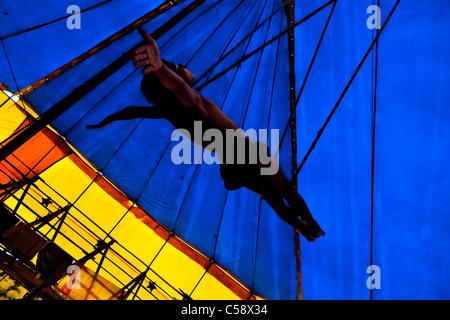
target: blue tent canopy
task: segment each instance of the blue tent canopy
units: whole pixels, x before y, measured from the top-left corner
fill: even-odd
[[[405,1],[385,0],[295,1],[295,21],[306,20],[295,28],[295,67],[289,64],[288,21],[282,1],[234,0],[205,1],[156,37],[163,59],[186,65],[196,76],[201,94],[212,100],[242,129],[278,129],[282,138],[279,154],[279,163],[290,179],[317,138],[315,146],[298,173],[298,189],[327,235],[311,244],[300,238],[301,269],[296,259],[295,230],[280,220],[260,197],[248,190],[226,191],[217,165],[197,164],[174,165],[170,154],[177,141],[170,141],[174,127],[165,120],[141,119],[119,122],[100,130],[86,130],[85,125],[100,122],[105,116],[131,105],[149,106],[140,91],[141,74],[130,61],[124,64],[50,124],[130,198],[134,200],[153,218],[229,271],[260,296],[270,299],[298,299],[301,272],[301,295],[306,299],[438,299],[449,297],[446,253],[449,245],[447,184],[450,174],[447,164],[450,134],[446,120],[449,94],[444,85],[448,81],[449,49],[447,44],[450,4],[443,1]],[[26,89],[24,98],[38,113],[43,114],[81,85],[129,51],[142,40],[137,31],[125,32],[84,60],[73,61],[160,5],[160,1],[77,1],[81,11],[81,29],[69,29],[66,23],[71,14],[66,11],[71,1],[18,1],[2,6],[0,32],[3,48],[0,52],[0,79],[13,93]],[[152,34],[195,1],[186,0],[142,24],[143,29]],[[381,26],[392,13],[371,51],[378,30],[367,28],[368,7],[375,4],[381,7]],[[369,265],[378,265],[381,273],[381,289],[368,290]],[[295,72],[296,116],[295,134],[291,129],[290,76]],[[296,141],[297,164],[292,159],[292,139]],[[334,107],[333,117],[320,132]],[[368,56],[357,70],[366,52]]]

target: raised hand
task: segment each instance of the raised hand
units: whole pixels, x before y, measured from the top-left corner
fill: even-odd
[[[159,70],[162,66],[162,62],[160,56],[159,49],[155,41],[145,30],[139,29],[139,32],[143,38],[146,44],[135,49],[132,54],[132,60],[135,67],[144,67],[142,73],[146,74],[153,71]]]

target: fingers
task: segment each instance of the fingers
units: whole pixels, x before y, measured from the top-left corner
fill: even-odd
[[[141,60],[143,61],[134,62],[134,67],[139,68],[137,67],[148,66],[152,64],[147,60]]]
[[[132,61],[135,62],[148,59],[147,55],[145,54],[136,54],[132,56]]]
[[[133,55],[131,60],[136,64],[137,63],[141,61],[147,61],[147,65],[149,61],[149,60],[147,55],[145,54],[137,54]]]
[[[135,67],[145,67],[142,72],[145,74],[157,70],[159,65],[161,68],[161,63],[159,60],[159,52],[156,43],[152,37],[145,31],[139,27],[138,31],[147,43],[133,50],[132,56],[132,60]]]
[[[146,51],[146,47],[145,46],[141,46],[139,47],[135,49],[134,48],[133,55],[135,55],[140,54],[145,52]]]
[[[141,67],[146,67],[143,71],[143,73],[148,73],[157,69],[154,63],[150,62],[150,61],[146,59],[144,60],[134,62],[134,65],[136,68]]]
[[[148,56],[144,54],[139,54],[134,56],[133,55],[132,59],[134,66],[134,67],[138,68],[139,67],[148,67],[146,66],[153,67],[154,65],[154,64],[153,60],[149,59],[148,60]]]
[[[138,30],[141,35],[142,36],[144,40],[148,41],[150,43],[154,42],[154,41],[151,37],[146,31],[141,28],[138,29]]]
[[[146,54],[140,54],[136,52],[140,52],[142,50],[138,50],[139,48],[137,49],[136,49],[132,57],[132,60],[135,67],[138,67],[150,65],[151,63]],[[145,52],[145,47],[144,50]]]
[[[142,67],[153,67],[153,63],[148,57],[146,54],[137,54],[132,57],[132,60],[135,68]],[[153,71],[153,70],[145,72],[145,68],[143,73],[147,73]]]
[[[156,70],[155,66],[151,65],[147,67],[141,72],[144,74],[146,74],[152,72]]]

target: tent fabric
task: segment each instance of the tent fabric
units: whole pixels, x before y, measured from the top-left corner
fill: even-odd
[[[67,155],[70,151],[63,143],[59,143],[63,141],[53,133],[51,133],[48,129],[44,129],[43,131],[35,136],[10,156],[1,164],[2,168],[2,172],[7,173],[7,177],[2,180],[3,184],[9,182],[9,178],[14,178],[15,181],[22,179],[22,173],[25,173],[25,176],[30,179],[44,170],[49,166],[63,157]]]
[[[70,153],[71,151],[59,136],[47,128],[45,128],[33,137],[0,163],[1,172],[0,175],[0,180],[2,184],[20,181],[24,176],[31,179],[46,169],[51,165]],[[30,114],[23,108],[18,108],[15,103],[11,98],[11,92],[3,90],[0,100],[2,104],[1,112],[3,121],[6,125],[3,127],[2,146],[8,143],[11,139],[34,119],[32,114]],[[3,85],[2,89],[6,89]]]
[[[51,0],[38,3],[23,1],[17,1],[9,3],[3,7],[0,30],[3,46],[7,49],[8,57],[2,52],[0,69],[5,78],[2,82],[7,84],[12,91],[17,91],[16,83],[22,89],[44,77],[88,50],[112,34],[127,26],[146,13],[156,8],[163,1],[113,1],[85,0],[77,2],[76,6],[82,11],[80,17],[81,21],[80,29],[69,29],[67,26],[74,11],[69,9],[74,3],[70,1],[58,1]],[[12,74],[7,59],[13,67],[14,77]],[[42,39],[48,39],[45,46],[42,45]],[[9,55],[10,50],[15,54]]]
[[[116,300],[123,293],[122,289],[116,286],[91,270],[82,265],[77,265],[78,269],[77,274],[73,273],[68,275],[60,281],[56,289],[65,299],[78,300]],[[72,279],[74,276],[79,278]]]
[[[246,190],[241,190],[231,193],[226,192],[217,166],[174,165],[171,160],[171,151],[175,143],[170,141],[173,128],[165,121],[133,121],[115,124],[101,131],[86,132],[85,125],[95,122],[106,115],[130,105],[148,105],[139,90],[140,75],[129,62],[51,125],[70,142],[107,177],[157,221],[225,268],[261,296],[271,297],[271,292],[277,291],[277,298],[297,298],[297,273],[295,257],[284,252],[295,253],[294,230],[285,224],[261,202],[258,196]],[[284,13],[278,2],[261,3],[222,1],[217,3],[206,2],[192,13],[189,18],[180,22],[159,39],[162,55],[169,60],[184,63],[199,75],[206,71],[205,57],[229,50],[248,34],[247,39],[218,66],[219,70],[244,53],[252,50],[280,32],[286,23]],[[276,59],[285,49],[280,39],[261,53],[244,62],[237,71],[229,73],[202,89],[202,94],[211,98],[242,128],[277,128],[289,118],[288,91],[284,91],[288,83],[287,70],[283,59]],[[28,94],[27,99],[39,113],[44,112],[79,84],[83,82],[140,41],[140,35],[136,32],[118,40],[91,58],[67,71],[54,80]],[[289,176],[291,165],[290,144],[284,144],[280,153],[280,163]],[[276,14],[252,35],[252,30],[276,9]],[[143,27],[150,32],[158,28],[159,24],[150,22]],[[264,255],[264,250],[275,246],[284,248]],[[179,46],[188,37],[193,44],[188,47]],[[270,226],[263,235],[258,230],[258,225]],[[213,30],[218,34],[228,34],[224,38],[210,37]],[[265,90],[253,90],[260,81]],[[273,268],[262,267],[269,260]],[[246,80],[246,75],[253,75],[250,82]],[[272,97],[278,88],[277,101]],[[257,66],[270,65],[267,70]],[[276,70],[276,80],[270,70]],[[280,107],[271,107],[270,101]],[[214,189],[214,196],[207,195]]]
[[[446,128],[448,91],[444,85],[448,81],[449,49],[446,39],[448,35],[449,3],[440,1],[428,1],[425,7],[422,2],[413,0],[400,2],[379,39],[377,60],[375,47],[357,76],[299,175],[299,188],[327,233],[325,237],[311,246],[301,242],[303,297],[311,299],[444,299],[450,295],[445,283],[449,276],[442,268],[449,265],[447,254],[449,241],[447,188],[442,184],[450,177],[446,163],[449,153],[449,132]],[[303,158],[376,34],[376,30],[367,29],[366,24],[372,13],[366,13],[368,6],[377,5],[379,1],[338,1],[298,106],[297,121],[299,159]],[[297,54],[300,58],[296,74],[300,86],[329,12],[296,31]],[[370,274],[367,268],[372,264],[379,267],[380,289],[369,290],[367,284]],[[373,218],[371,216],[371,175],[373,120],[375,125]],[[380,0],[382,26],[396,1]],[[324,1],[305,1],[295,8],[300,12],[316,6]],[[375,70],[378,74],[376,97],[376,113],[373,112]]]
[[[177,142],[170,139],[174,128],[164,120],[139,119],[115,123],[101,130],[86,131],[85,125],[100,122],[105,116],[131,105],[149,106],[140,91],[141,73],[128,62],[51,123],[50,135],[41,131],[34,139],[52,144],[51,134],[64,136],[72,151],[55,154],[38,175],[47,183],[37,182],[24,201],[38,203],[45,192],[53,192],[55,202],[62,206],[75,202],[63,232],[67,237],[58,235],[57,243],[77,259],[94,248],[100,239],[114,239],[99,275],[121,288],[150,267],[137,297],[144,299],[180,298],[180,288],[192,298],[246,299],[251,298],[298,299],[298,274],[300,270],[303,299],[438,299],[448,297],[448,236],[448,179],[449,131],[446,126],[448,93],[448,25],[450,5],[444,1],[362,0],[313,1],[295,0],[295,22],[324,6],[295,28],[295,91],[300,94],[296,110],[297,164],[305,157],[337,102],[337,108],[298,175],[298,189],[327,235],[311,244],[300,238],[301,270],[297,267],[294,229],[282,222],[265,202],[248,190],[226,191],[217,166],[201,163],[174,165],[170,154]],[[280,165],[289,177],[293,177],[290,118],[288,35],[284,34],[262,49],[258,49],[288,27],[282,1],[221,0],[205,2],[156,38],[163,58],[186,65],[196,76],[195,88],[212,100],[242,129],[288,129],[280,148]],[[81,30],[66,27],[68,1],[48,1],[32,4],[24,0],[10,5],[1,19],[0,79],[6,92],[18,92],[58,69],[57,77],[30,91],[17,104],[42,114],[142,40],[138,32],[131,32],[69,69],[59,69],[159,5],[159,1],[80,1],[81,9],[95,7],[81,14]],[[0,108],[0,134],[4,141],[26,120],[11,96]],[[367,27],[371,5],[380,5],[382,26],[392,9],[396,8],[373,49],[340,102],[341,95],[378,32]],[[195,1],[186,0],[142,26],[150,34]],[[368,266],[379,266],[382,287],[370,291]],[[33,213],[23,206],[18,210],[25,219],[35,219]],[[4,203],[14,209],[22,189]],[[27,21],[23,9],[41,13]],[[201,159],[202,150],[193,147],[192,158]],[[34,209],[43,216],[49,212],[35,203]],[[98,265],[91,261],[86,266],[95,271]],[[150,291],[152,280],[157,282],[157,290]],[[34,153],[39,162],[44,151]],[[51,227],[42,231],[52,235]],[[22,152],[21,157],[32,157]]]
[[[171,235],[169,231],[140,208],[103,176],[99,176],[97,171],[79,155],[73,147],[67,145],[71,152],[39,174],[40,179],[34,182],[27,193],[21,188],[5,200],[5,204],[11,208],[16,208],[20,218],[30,223],[70,204],[69,214],[56,237],[54,247],[63,248],[64,252],[56,257],[73,257],[77,260],[83,259],[86,254],[93,251],[99,240],[109,237],[115,241],[106,255],[99,273],[103,280],[121,289],[147,268],[144,259],[152,258],[145,283],[156,282],[158,288],[152,294],[145,290],[139,290],[138,299],[163,299],[180,298],[178,288],[191,292],[193,297],[207,299],[248,299],[251,295],[250,290],[236,278],[221,267],[213,263],[202,253],[175,235]],[[28,228],[29,234],[41,240],[42,247],[46,242],[44,237],[51,238],[55,236],[55,222],[51,220],[51,224],[40,226],[38,235]],[[83,294],[66,292],[63,280],[59,282],[63,293],[69,299],[79,299]],[[98,269],[99,257],[95,261],[89,260],[85,268]],[[104,294],[94,292],[86,292],[86,296],[106,299]],[[42,208],[42,200],[49,196],[52,200],[46,207]],[[52,266],[59,261],[47,257],[46,264]],[[31,170],[28,166],[23,165],[23,176]],[[16,206],[23,195],[25,205]],[[23,239],[13,237],[16,243],[23,243]],[[10,107],[23,109],[16,103]],[[203,285],[198,286],[200,278]],[[52,147],[58,146],[56,141]],[[87,276],[86,281],[91,281]]]

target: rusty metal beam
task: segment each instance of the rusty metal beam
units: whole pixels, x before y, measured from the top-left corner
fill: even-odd
[[[54,71],[30,85],[20,90],[15,95],[23,96],[35,90],[49,82],[65,72],[69,70],[107,47],[111,44],[129,34],[157,16],[169,10],[181,1],[165,1],[155,9],[149,12],[132,23],[113,34],[90,49]]]
[[[292,169],[294,174],[297,167],[297,150],[296,127],[296,111],[295,72],[295,38],[294,34],[295,32],[293,27],[295,23],[295,0],[289,0],[285,7],[288,29],[289,30],[287,35],[288,39],[288,49],[289,55],[288,59],[289,63],[289,82],[290,86],[289,90],[290,104],[290,117],[291,139],[292,161]],[[297,285],[298,299],[302,301],[302,289],[301,266],[301,257],[299,235],[299,231],[295,228],[295,250],[297,270]],[[297,178],[292,181],[293,188],[297,191]]]
[[[7,144],[0,150],[0,162],[13,152],[34,135],[62,114],[85,96],[128,62],[131,56],[132,51],[136,46],[135,46],[116,60],[82,84],[73,90],[73,91],[50,108]],[[152,37],[156,39],[197,8],[207,0],[196,0],[173,17],[152,33]],[[130,24],[131,31],[139,27],[139,24]],[[155,17],[161,13],[159,9],[155,9],[153,17]],[[142,45],[141,41],[137,46]]]

